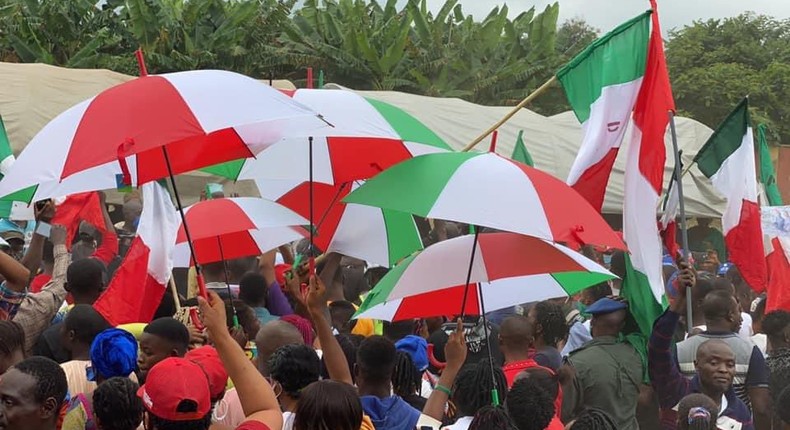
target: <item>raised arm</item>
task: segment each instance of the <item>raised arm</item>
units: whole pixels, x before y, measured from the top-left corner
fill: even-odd
[[[29,270],[31,278],[35,275],[41,266],[43,255],[43,249],[46,238],[38,233],[34,232],[27,251],[20,262]],[[42,223],[50,223],[55,214],[55,209],[53,201],[49,200],[40,208],[34,204],[34,214],[37,228]]]
[[[320,279],[314,275],[310,276],[309,290],[307,298],[308,309],[316,330],[323,353],[324,361],[326,365],[328,373],[331,379],[353,385],[353,382],[347,359],[341,347],[333,334],[331,326],[327,319],[326,315],[328,314],[326,296],[326,287]]]
[[[272,429],[282,429],[282,414],[276,397],[270,385],[246,356],[243,350],[232,337],[227,329],[225,305],[216,293],[209,291],[208,301],[198,296],[198,300],[203,320],[207,328],[218,352],[230,379],[234,382],[242,408],[248,421],[257,421]]]
[[[446,365],[442,372],[438,382],[428,399],[422,413],[441,422],[445,412],[445,405],[449,399],[452,388],[456,378],[464,363],[468,352],[464,333],[462,320],[459,318],[455,332],[451,333],[445,347],[445,351]]]

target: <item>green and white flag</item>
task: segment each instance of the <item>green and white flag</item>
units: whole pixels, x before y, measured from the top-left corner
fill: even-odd
[[[31,206],[24,202],[30,201],[36,188],[29,188],[15,193],[0,200],[0,218],[7,218],[17,220],[26,220],[33,219],[33,211]],[[5,176],[15,161],[15,160],[2,118],[0,116],[0,181]]]
[[[776,174],[770,154],[765,131],[766,127],[763,123],[757,126],[757,135],[759,148],[760,182],[763,192],[765,200],[768,206],[779,206],[783,205],[782,198],[776,180]]]
[[[566,182],[591,203],[594,208],[601,210],[609,177],[639,93],[645,72],[650,31],[650,10],[624,23],[594,42],[556,73],[557,78],[565,91],[569,102],[584,131],[583,141]]]

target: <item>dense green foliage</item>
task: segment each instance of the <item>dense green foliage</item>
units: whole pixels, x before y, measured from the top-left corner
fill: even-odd
[[[690,116],[712,127],[716,126],[744,96],[749,95],[753,113],[753,121],[767,123],[774,135],[772,141],[790,145],[790,125],[787,120],[790,113],[790,106],[787,102],[790,98],[790,20],[778,21],[769,17],[750,14],[744,14],[736,17],[719,20],[700,21],[670,34],[670,39],[667,45],[667,59],[677,105],[681,115]]]

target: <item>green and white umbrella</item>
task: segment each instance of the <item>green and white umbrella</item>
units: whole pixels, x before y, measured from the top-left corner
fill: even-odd
[[[478,235],[470,272],[470,250],[473,249],[475,236],[468,235],[437,243],[399,263],[371,290],[356,314],[356,318],[370,318],[393,321],[436,316],[475,315],[524,303],[573,295],[590,286],[616,278],[606,269],[582,255],[563,246],[532,237],[509,233],[483,233]]]

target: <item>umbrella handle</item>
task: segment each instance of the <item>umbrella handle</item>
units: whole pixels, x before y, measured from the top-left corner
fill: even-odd
[[[427,347],[427,353],[429,361],[430,364],[434,367],[441,370],[442,369],[446,368],[446,363],[440,361],[435,357],[434,352],[435,346],[432,344],[428,344]]]
[[[202,273],[197,273],[196,278],[197,282],[200,296],[204,298],[204,299],[208,299],[207,290],[205,282],[205,280]]]

